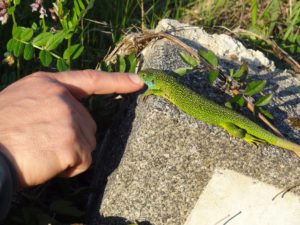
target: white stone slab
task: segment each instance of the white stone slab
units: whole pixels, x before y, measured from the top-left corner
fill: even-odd
[[[233,171],[227,170],[217,170],[203,192],[200,196],[194,208],[185,223],[185,225],[300,225],[300,196],[294,194],[290,192],[286,193],[283,197],[280,195],[273,199],[281,190],[272,186]]]

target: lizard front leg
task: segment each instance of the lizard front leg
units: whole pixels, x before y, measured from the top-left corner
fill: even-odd
[[[161,94],[161,90],[157,89],[149,89],[143,94],[142,99],[143,102],[147,100],[146,99],[149,97],[147,96],[154,95],[160,96]]]

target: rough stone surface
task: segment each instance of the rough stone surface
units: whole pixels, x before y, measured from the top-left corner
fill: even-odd
[[[106,137],[106,141],[101,145],[101,160],[99,157],[97,176],[95,183],[99,189],[98,195],[92,195],[94,207],[101,205],[100,212],[92,215],[89,224],[113,225],[124,224],[129,224],[128,221],[138,221],[142,224],[165,225],[180,225],[184,223],[210,179],[214,171],[220,168],[233,170],[266,183],[282,189],[292,186],[299,182],[300,172],[300,160],[290,152],[268,145],[251,146],[244,142],[229,135],[221,128],[203,123],[188,116],[164,99],[156,96],[151,96],[144,101],[139,98],[137,108],[128,111],[127,119],[118,120]],[[211,47],[215,43],[217,50],[226,40],[226,45],[232,44],[238,46],[219,54],[223,66],[237,66],[246,53],[253,56],[247,61],[250,65],[253,78],[260,79],[267,79],[267,89],[274,94],[274,101],[268,109],[274,114],[276,126],[290,139],[300,143],[300,128],[292,127],[287,118],[300,116],[300,81],[286,72],[275,69],[273,63],[258,52],[248,50],[240,43],[223,35],[211,35],[209,40],[210,46],[201,46],[206,48]],[[182,62],[178,56],[180,49],[168,41],[160,40],[151,45],[144,52],[144,67],[169,70],[182,66]],[[208,85],[201,71],[189,74],[181,80],[197,92],[221,104],[226,98],[223,94]],[[169,20],[163,20],[159,26],[159,30],[174,29],[174,34],[185,38],[190,37],[189,44],[196,48],[202,44],[202,29],[193,27],[191,35],[179,28],[185,25]],[[293,193],[300,195],[300,188],[294,188]],[[237,61],[229,60],[231,54],[235,54]],[[106,185],[104,195],[102,186]],[[110,175],[106,184],[106,175]],[[244,112],[248,116],[252,117],[249,113]]]
[[[155,30],[157,32],[169,32],[176,36],[193,44],[197,49],[202,48],[210,49],[218,56],[231,61],[235,59],[241,62],[246,62],[255,68],[259,68],[263,67],[271,70],[275,69],[274,63],[270,60],[264,56],[262,52],[250,49],[245,48],[242,43],[225,34],[209,34],[201,28],[193,26],[186,24],[182,24],[176,20],[163,19],[159,23]]]

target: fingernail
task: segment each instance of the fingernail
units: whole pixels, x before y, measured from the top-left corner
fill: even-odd
[[[129,77],[131,80],[133,82],[137,84],[143,84],[144,83],[139,77],[137,74],[130,74]]]

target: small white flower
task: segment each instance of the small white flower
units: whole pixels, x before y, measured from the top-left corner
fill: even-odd
[[[46,10],[42,5],[39,11],[40,15],[40,18],[43,18],[48,16],[46,12]]]
[[[6,24],[6,23],[8,19],[8,14],[4,14],[6,15],[0,16],[0,20],[2,25]]]

